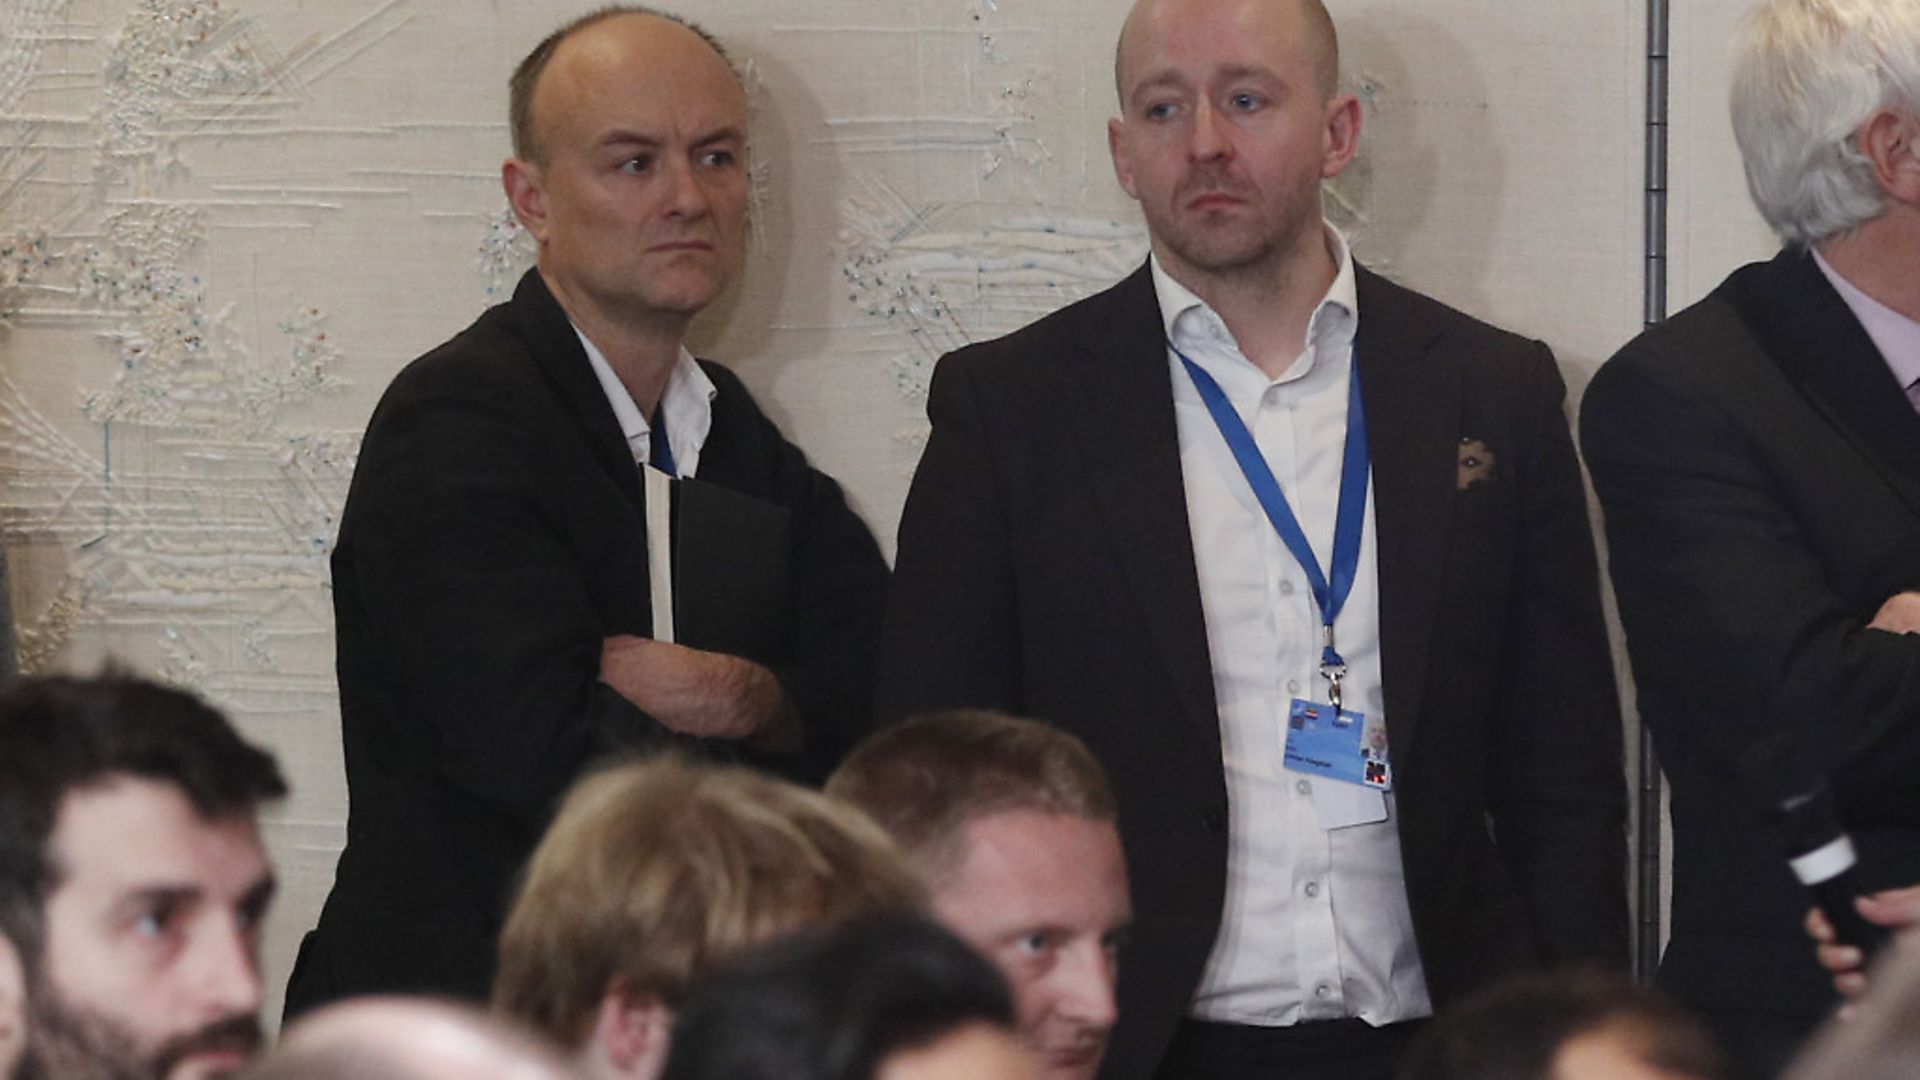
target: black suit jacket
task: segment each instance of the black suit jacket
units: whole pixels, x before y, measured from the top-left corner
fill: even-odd
[[[1149,1075],[1188,1004],[1219,927],[1225,887],[1228,807],[1206,631],[1189,532],[1165,339],[1149,271],[1144,268],[1117,286],[1000,340],[959,350],[937,366],[929,407],[934,429],[907,499],[883,645],[880,690],[883,715],[956,705],[992,706],[1052,720],[1087,740],[1117,788],[1138,924],[1121,975],[1121,1017],[1105,1070],[1111,1077]],[[1408,894],[1428,984],[1440,1003],[1511,967],[1576,956],[1624,963],[1626,926],[1620,729],[1584,496],[1563,410],[1563,385],[1548,351],[1360,271],[1358,347],[1375,488],[1384,684]],[[1478,440],[1497,462],[1490,476],[1463,467],[1463,444]]]
[[[1920,638],[1863,630],[1881,604],[1898,591],[1920,589],[1920,421],[1869,338],[1807,254],[1789,252],[1736,272],[1713,295],[1632,341],[1600,371],[1584,399],[1581,437],[1606,518],[1610,563],[1643,715],[1671,782],[1674,853],[1672,932],[1660,979],[1683,1000],[1712,1014],[1767,1014],[1806,1030],[1835,999],[1799,925],[1810,900],[1789,875],[1777,838],[1739,781],[1742,754],[1782,726],[1803,729],[1802,751],[1832,773],[1869,882],[1885,886],[1920,881]]]
[[[290,1011],[337,996],[379,990],[430,990],[482,997],[488,992],[497,932],[512,880],[561,794],[589,759],[614,749],[680,744],[725,758],[737,757],[731,744],[695,745],[670,733],[597,678],[603,637],[651,632],[642,483],[622,433],[573,329],[536,271],[527,273],[512,299],[398,374],[375,411],[362,446],[333,558],[339,681],[350,809],[347,844],[319,928],[303,948],[289,992]],[[702,363],[718,390],[698,472],[700,479],[782,506],[789,513],[791,612],[783,649],[753,658],[771,668],[802,715],[808,747],[803,755],[759,762],[796,777],[817,779],[866,728],[886,569],[870,532],[847,507],[836,483],[807,465],[724,367]]]

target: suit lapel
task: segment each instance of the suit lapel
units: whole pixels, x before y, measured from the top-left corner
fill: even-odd
[[[536,270],[529,270],[522,278],[509,305],[512,331],[525,343],[529,355],[564,406],[571,412],[594,457],[638,507],[643,501],[639,473],[626,439],[580,342],[578,334]]]
[[[1415,751],[1414,735],[1425,686],[1454,505],[1461,394],[1454,365],[1422,362],[1438,334],[1405,301],[1400,288],[1356,265],[1359,318],[1356,346],[1363,404],[1366,412],[1376,519],[1383,691],[1390,740],[1402,769]]]
[[[1211,741],[1199,745],[1217,745],[1218,722],[1206,628],[1192,548],[1164,333],[1149,271],[1143,267],[1092,306],[1080,343],[1083,351],[1071,366],[1068,391],[1080,395],[1080,436],[1086,447],[1094,496],[1108,518],[1130,587],[1191,721],[1201,726]]]
[[[1920,419],[1869,336],[1808,253],[1788,249],[1768,263],[1742,270],[1727,282],[1733,301],[1768,352],[1836,429],[1849,440],[1912,508],[1920,514]]]

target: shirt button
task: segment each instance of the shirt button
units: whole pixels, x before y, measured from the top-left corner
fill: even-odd
[[[1290,679],[1286,684],[1286,688],[1289,694],[1297,695],[1300,691],[1300,685],[1298,681]]]
[[[1312,786],[1309,780],[1303,779],[1296,780],[1295,789],[1300,795],[1305,796],[1310,795],[1312,791]]]
[[[1283,579],[1280,583],[1278,588],[1280,593],[1284,596],[1289,596],[1293,594],[1294,590],[1294,586],[1290,580]]]
[[[1318,882],[1310,881],[1304,885],[1303,892],[1309,898],[1313,898],[1317,897],[1319,890]]]
[[[1332,993],[1332,988],[1326,984],[1322,984],[1315,987],[1314,992],[1315,996],[1322,999],[1330,997]]]

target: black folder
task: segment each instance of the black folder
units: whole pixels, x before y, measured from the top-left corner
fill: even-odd
[[[788,654],[791,616],[790,512],[786,507],[693,478],[672,481],[671,529],[672,535],[673,605],[676,641],[689,647],[735,655],[765,663]]]

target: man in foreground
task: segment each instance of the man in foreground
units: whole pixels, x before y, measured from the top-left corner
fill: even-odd
[[[534,845],[553,806],[586,762],[613,748],[672,745],[818,780],[865,728],[886,565],[832,480],[811,468],[724,367],[694,360],[683,342],[691,319],[716,297],[736,269],[744,236],[748,186],[744,88],[712,40],[678,19],[640,9],[610,8],[561,28],[523,61],[512,80],[513,154],[502,175],[514,211],[537,244],[537,263],[508,302],[403,371],[384,394],[363,443],[333,560],[344,747],[352,811],[334,888],[287,991],[289,1013],[334,997],[378,991],[436,991],[483,998],[510,878]],[[654,558],[671,552],[675,573],[655,575]],[[671,602],[654,594],[671,578]]]
[[[1868,889],[1920,880],[1920,635],[1920,494],[1920,69],[1920,7],[1907,0],[1772,0],[1748,24],[1737,53],[1731,111],[1753,199],[1786,246],[1771,262],[1740,268],[1707,298],[1631,342],[1596,375],[1583,404],[1582,441],[1606,518],[1611,567],[1643,718],[1653,733],[1671,788],[1674,843],[1672,934],[1659,971],[1660,985],[1711,1022],[1750,1075],[1775,1073],[1836,1000],[1799,933],[1810,898],[1790,873],[1772,805],[1823,778],[1833,789]]]
[[[120,674],[91,679],[28,679],[0,694],[0,933],[18,954],[24,975],[26,1044],[17,1075],[30,1080],[97,1077],[184,1080],[229,1075],[261,1048],[259,933],[276,885],[255,822],[259,803],[285,794],[284,784],[271,756],[243,740],[216,711],[189,695]]]
[[[864,811],[890,833],[930,889],[934,914],[1000,969],[1013,991],[1019,1027],[1049,1080],[1081,1080],[1096,1074],[1117,1016],[1114,995],[1119,946],[1132,917],[1113,794],[1100,767],[1080,739],[1033,721],[987,712],[954,712],[917,718],[872,736],[829,779],[827,793]]]
[[[1318,186],[1352,161],[1362,126],[1359,102],[1339,91],[1333,22],[1317,0],[1139,0],[1124,24],[1116,59],[1122,114],[1108,126],[1117,178],[1146,215],[1153,257],[1129,280],[1012,335],[943,358],[928,400],[933,429],[905,508],[882,660],[882,710],[892,715],[962,705],[1002,708],[1054,721],[1085,739],[1114,780],[1139,917],[1122,983],[1110,1075],[1384,1076],[1432,1007],[1511,969],[1574,959],[1625,960],[1624,797],[1619,717],[1581,480],[1563,413],[1563,383],[1547,347],[1495,329],[1365,271],[1321,214]]]

